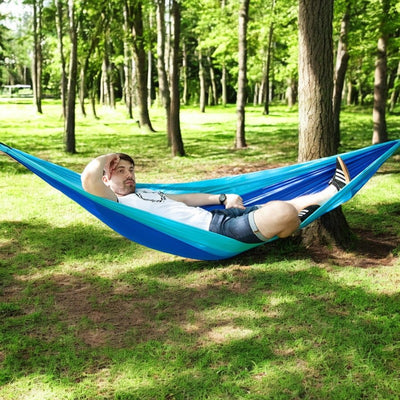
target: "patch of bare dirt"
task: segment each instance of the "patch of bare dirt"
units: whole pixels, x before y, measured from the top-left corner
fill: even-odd
[[[308,250],[310,255],[315,262],[320,263],[333,263],[340,266],[350,266],[362,268],[370,268],[378,266],[392,266],[396,258],[393,254],[393,250],[398,247],[400,243],[400,239],[397,235],[385,234],[378,235],[371,231],[361,230],[352,230],[357,235],[358,239],[352,250],[345,250],[338,248],[330,248],[322,246],[311,246]]]
[[[225,166],[221,166],[216,169],[210,170],[212,171],[207,171],[207,179],[219,178],[220,177],[237,175],[254,172],[286,166],[288,164],[268,164],[264,161],[260,161],[262,162],[258,162],[241,166],[240,165],[236,166],[231,166],[229,165]]]

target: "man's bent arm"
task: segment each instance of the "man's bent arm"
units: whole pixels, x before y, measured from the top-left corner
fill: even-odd
[[[167,197],[177,201],[181,201],[190,206],[198,206],[213,205],[220,204],[219,198],[219,194],[195,193],[189,193],[185,194],[167,194]],[[227,194],[224,204],[226,208],[244,208],[242,199],[239,195],[233,194]]]
[[[88,192],[94,195],[106,198],[117,202],[117,197],[113,191],[109,187],[104,184],[103,177],[103,172],[110,164],[116,155],[109,154],[100,156],[92,160],[85,168],[81,175],[81,180],[83,188]]]

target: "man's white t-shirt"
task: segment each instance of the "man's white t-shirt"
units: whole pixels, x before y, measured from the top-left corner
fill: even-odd
[[[187,206],[185,203],[173,200],[169,198],[162,192],[158,192],[146,189],[137,189],[134,193],[119,197],[118,198],[119,203],[145,211],[173,220],[205,230],[209,230],[210,223],[213,215],[208,211],[198,207]]]

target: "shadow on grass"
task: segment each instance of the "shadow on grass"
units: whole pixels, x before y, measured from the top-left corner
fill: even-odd
[[[91,272],[59,273],[18,284],[11,275],[28,273],[31,268],[45,268],[76,259],[107,258],[112,269],[113,256],[141,248],[109,232],[79,224],[57,229],[41,222],[31,223],[7,222],[3,224],[2,265],[10,274],[3,289],[0,306],[2,345],[0,382],[6,384],[31,374],[45,375],[47,381],[56,385],[61,381],[72,390],[84,376],[100,377],[104,369],[112,369],[116,383],[119,376],[130,376],[131,387],[111,386],[107,389],[114,398],[139,399],[189,398],[243,398],[259,391],[274,398],[284,391],[289,399],[307,393],[316,398],[348,398],[373,397],[377,389],[383,397],[399,386],[395,372],[400,366],[399,336],[400,294],[379,294],[332,279],[326,270],[316,267],[300,253],[293,241],[282,241],[261,247],[233,259],[214,263],[180,259],[132,269],[112,279],[96,276]],[[390,218],[382,209],[382,218]]]
[[[84,376],[100,374],[105,368],[111,369],[117,383],[119,376],[129,376],[131,387],[125,389],[117,385],[109,389],[116,398],[142,399],[187,398],[217,398],[245,398],[246,394],[263,390],[274,398],[284,390],[288,398],[309,392],[312,398],[343,398],[348,389],[348,398],[372,397],[377,387],[383,399],[398,383],[396,370],[400,367],[399,334],[400,294],[379,294],[332,279],[326,270],[295,260],[284,263],[271,263],[270,267],[221,266],[213,273],[206,271],[195,280],[165,280],[166,275],[157,277],[154,271],[170,267],[172,263],[162,263],[120,275],[117,279],[96,278],[85,275],[58,275],[35,283],[25,295],[26,307],[12,308],[12,312],[3,312],[4,322],[1,327],[3,351],[1,380],[3,384],[31,374],[45,375],[48,382],[62,382],[71,388]],[[183,261],[173,261],[174,268],[188,264]],[[36,300],[29,303],[28,297]]]

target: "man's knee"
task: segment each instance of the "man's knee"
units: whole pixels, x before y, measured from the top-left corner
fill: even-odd
[[[268,238],[272,237],[276,235],[283,238],[292,234],[299,226],[299,220],[296,208],[292,205],[283,201],[273,201],[266,204],[255,213],[255,223],[262,234]]]

